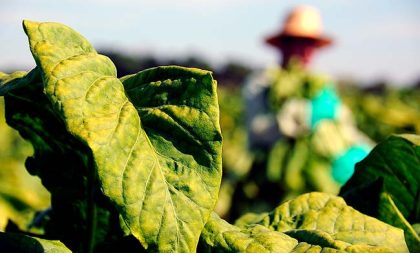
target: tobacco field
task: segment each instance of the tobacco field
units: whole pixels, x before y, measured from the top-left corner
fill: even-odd
[[[420,252],[420,116],[419,91],[384,91],[385,96],[366,95],[357,90],[348,90],[342,101],[355,113],[355,122],[372,141],[372,148],[364,159],[356,164],[353,175],[341,183],[334,180],[329,171],[325,171],[323,158],[312,155],[306,144],[317,145],[326,151],[335,148],[308,136],[291,145],[279,142],[266,155],[268,166],[257,171],[252,166],[262,156],[247,149],[246,130],[243,119],[244,109],[240,89],[219,85],[210,70],[175,66],[158,66],[118,78],[115,64],[106,56],[98,53],[86,38],[64,24],[48,22],[42,23],[24,20],[23,25],[36,66],[28,72],[0,73],[0,252],[218,252],[398,252]],[[282,97],[273,93],[273,101],[280,101]],[[284,84],[276,94],[283,94]],[[351,97],[362,97],[357,102]],[[296,76],[303,75],[296,70]]]

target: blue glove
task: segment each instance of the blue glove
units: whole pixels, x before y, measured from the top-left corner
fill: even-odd
[[[363,146],[352,146],[334,160],[332,164],[332,175],[335,180],[342,185],[346,183],[350,178],[353,174],[355,169],[355,164],[359,162],[365,158],[369,154],[370,148]]]
[[[326,86],[315,96],[311,99],[310,104],[311,106],[310,125],[312,129],[321,121],[327,119],[332,119],[336,118],[341,102],[334,89],[332,86]]]

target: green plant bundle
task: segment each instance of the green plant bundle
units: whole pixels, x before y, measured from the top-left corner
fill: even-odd
[[[343,114],[340,110],[341,104],[333,87],[332,80],[327,76],[312,73],[306,70],[297,62],[293,62],[284,69],[277,68],[270,71],[269,101],[273,113],[279,115],[291,101],[300,101],[306,103],[306,114],[304,120],[308,126],[304,131],[290,138],[282,138],[276,141],[269,153],[266,172],[268,181],[276,182],[282,186],[286,193],[283,199],[288,199],[303,193],[313,191],[318,191],[336,194],[341,184],[333,177],[332,168],[333,161],[337,155],[353,144],[344,137],[348,134],[343,129],[352,124],[342,124],[338,118]],[[325,99],[324,94],[331,94]],[[317,107],[316,103],[322,105]],[[329,109],[334,111],[328,113]]]
[[[314,74],[306,70],[295,60],[284,69],[280,68],[275,68],[267,70],[267,75],[271,85],[268,94],[270,106],[275,111],[281,109],[285,102],[292,97],[297,98],[309,99],[315,97],[324,87],[329,85],[331,81],[328,76]]]
[[[313,252],[408,252],[402,230],[365,215],[347,206],[341,198],[323,193],[306,194],[283,204],[270,214],[252,215],[242,219],[237,226],[229,224],[212,212],[217,200],[222,174],[222,144],[216,88],[216,83],[208,71],[172,66],[153,68],[118,79],[113,63],[106,57],[97,53],[87,40],[71,29],[61,24],[24,21],[24,26],[37,67],[27,73],[0,74],[0,95],[5,97],[7,122],[34,146],[34,155],[25,161],[29,173],[39,176],[51,195],[51,213],[44,234],[35,237],[27,233],[0,233],[0,250],[6,252],[197,252]]]

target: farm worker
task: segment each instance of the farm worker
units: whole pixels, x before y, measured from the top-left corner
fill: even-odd
[[[253,184],[259,185],[267,191],[276,191],[279,195],[282,189],[285,198],[308,191],[321,191],[337,193],[339,187],[347,181],[353,173],[355,164],[367,155],[373,144],[366,136],[357,129],[348,108],[342,104],[340,99],[331,80],[327,77],[310,73],[307,68],[315,54],[333,44],[333,39],[323,33],[321,17],[316,8],[308,6],[297,6],[288,14],[279,32],[265,39],[266,43],[276,49],[281,59],[275,67],[254,74],[248,79],[243,88],[243,94],[245,105],[245,120],[247,127],[249,149],[254,150],[257,158],[248,178],[260,181]],[[273,188],[266,182],[261,181],[261,177],[277,185]],[[260,175],[262,171],[266,173],[264,177]],[[280,185],[280,189],[274,189]]]
[[[293,65],[299,64],[299,68],[304,68],[308,66],[315,52],[332,44],[332,39],[322,34],[322,30],[321,19],[318,12],[315,8],[307,6],[299,6],[292,10],[286,18],[280,31],[274,35],[267,38],[265,42],[276,48],[282,57],[279,63],[282,69],[286,70]],[[270,110],[269,99],[271,85],[275,81],[273,75],[278,75],[277,69],[270,69],[263,73],[257,73],[251,77],[245,85],[244,94],[246,105],[246,121],[249,127],[248,132],[249,142],[251,149],[270,149],[274,143],[279,139],[281,135],[275,114]],[[294,89],[294,87],[282,87],[285,88]]]

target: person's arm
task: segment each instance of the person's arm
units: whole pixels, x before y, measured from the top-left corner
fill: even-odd
[[[252,149],[268,149],[281,137],[275,114],[269,110],[268,99],[269,81],[260,73],[251,76],[244,85],[243,91],[243,95],[245,106],[245,121],[247,130],[249,146]]]

